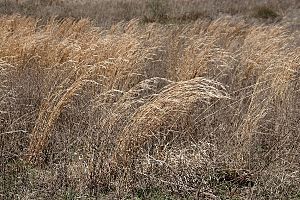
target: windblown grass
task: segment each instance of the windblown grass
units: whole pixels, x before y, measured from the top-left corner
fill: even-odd
[[[175,197],[206,198],[236,198],[273,199],[298,199],[300,183],[299,167],[300,159],[299,120],[300,113],[299,94],[299,61],[300,49],[297,40],[298,31],[274,24],[262,25],[230,17],[223,17],[216,20],[200,20],[182,25],[145,24],[138,20],[118,23],[109,29],[95,28],[89,20],[51,19],[42,26],[35,18],[12,15],[0,17],[0,114],[1,118],[0,133],[0,196],[12,199],[22,197],[30,199],[43,198],[80,198],[89,197],[124,198],[130,195],[140,195],[141,191],[162,191]]]

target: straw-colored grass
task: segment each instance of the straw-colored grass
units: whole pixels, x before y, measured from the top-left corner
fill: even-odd
[[[37,19],[16,15],[0,16],[0,198],[15,199],[20,197],[25,199],[124,198],[130,197],[149,198],[152,194],[174,198],[209,199],[235,198],[246,199],[299,199],[300,176],[299,172],[300,144],[299,134],[300,98],[299,70],[300,65],[299,30],[280,24],[262,24],[257,21],[246,21],[238,17],[222,17],[212,21],[205,19],[183,24],[144,23],[141,19],[118,23],[107,29],[93,26],[89,20],[56,19],[52,18],[41,25]]]

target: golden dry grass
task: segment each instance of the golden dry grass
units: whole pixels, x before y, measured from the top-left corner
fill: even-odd
[[[299,132],[300,128],[299,79],[300,48],[297,39],[299,32],[279,24],[260,24],[256,22],[247,22],[238,17],[222,17],[215,20],[200,20],[186,24],[164,25],[156,23],[145,24],[138,20],[117,23],[108,30],[93,26],[89,20],[84,19],[75,21],[67,18],[62,20],[50,19],[42,26],[37,19],[16,15],[0,16],[0,117],[0,159],[1,163],[0,192],[1,198],[14,199],[20,197],[27,199],[48,198],[62,199],[73,198],[90,198],[106,194],[110,198],[124,198],[130,194],[136,195],[153,189],[177,196],[195,199],[243,198],[248,199],[298,199],[300,190],[299,157],[300,147]]]

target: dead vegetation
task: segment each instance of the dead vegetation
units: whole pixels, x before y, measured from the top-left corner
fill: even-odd
[[[246,18],[262,18],[263,20],[276,21],[280,20],[283,16],[287,15],[292,9],[299,8],[299,0],[288,0],[284,1],[278,0],[249,0],[245,1],[227,0],[112,0],[25,0],[0,0],[0,14],[9,14],[18,13],[23,15],[46,19],[56,16],[61,19],[68,17],[74,18],[78,20],[82,18],[90,18],[99,26],[104,26],[108,27],[115,23],[123,20],[128,21],[135,18],[139,18],[146,22],[175,23],[186,23],[200,19],[206,19],[213,20],[225,15],[235,15],[242,16]]]
[[[52,18],[42,25],[34,18],[17,15],[0,16],[0,164],[0,198],[9,199],[23,198],[28,199],[57,199],[124,198],[136,197],[147,199],[152,195],[162,198],[222,199],[226,198],[257,199],[299,199],[300,176],[299,171],[300,145],[299,61],[300,49],[297,40],[300,31],[277,24],[262,24],[243,20],[238,17],[222,17],[215,20],[202,19],[184,24],[163,24],[155,23],[145,24],[141,19],[118,23],[107,29],[93,26],[89,20],[56,19]]]

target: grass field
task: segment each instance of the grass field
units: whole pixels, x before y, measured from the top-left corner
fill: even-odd
[[[300,199],[300,9],[298,0],[281,1],[271,0],[263,2],[256,0],[239,2],[232,0],[213,1],[203,0],[182,1],[178,0],[163,1],[159,0],[140,1],[128,0],[104,1],[22,1],[0,0],[0,199],[232,199]]]

